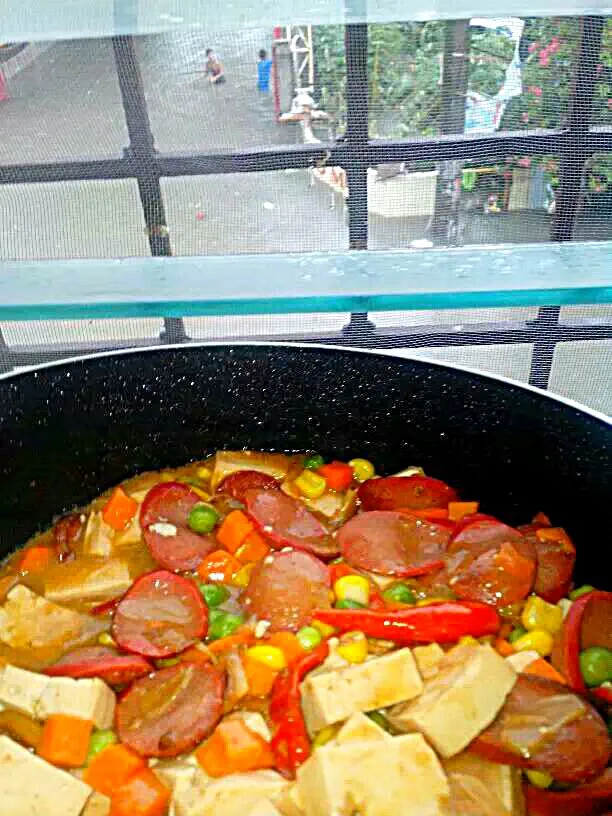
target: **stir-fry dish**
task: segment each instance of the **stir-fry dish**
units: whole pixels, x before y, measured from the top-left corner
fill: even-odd
[[[325,462],[321,456],[222,451],[203,461],[130,479],[35,537],[0,568],[0,815],[5,816],[462,816],[591,816],[612,810],[610,718],[612,698],[612,593],[573,584],[575,549],[567,533],[541,513],[518,529],[481,511],[478,502],[415,467],[381,478],[367,459]]]

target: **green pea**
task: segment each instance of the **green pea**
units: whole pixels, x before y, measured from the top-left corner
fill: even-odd
[[[322,640],[322,636],[318,630],[311,626],[303,626],[296,634],[297,639],[304,650],[309,651],[313,649],[320,644]]]
[[[366,608],[365,605],[357,601],[353,600],[347,598],[347,599],[338,600],[334,605],[336,609],[362,609]]]
[[[232,635],[244,621],[244,616],[226,612],[225,611],[213,608],[209,612],[209,619],[208,640],[214,640],[226,637]]]
[[[508,636],[508,642],[513,643],[524,635],[527,634],[527,630],[521,626],[517,626],[512,630]]]
[[[574,601],[582,596],[594,591],[594,587],[590,585],[584,585],[571,591],[568,596],[570,600]]]
[[[204,534],[210,533],[214,528],[219,520],[219,516],[215,508],[208,504],[204,503],[199,503],[193,507],[188,517],[188,525],[194,532]]]
[[[317,454],[313,454],[305,458],[303,465],[304,469],[317,470],[326,463],[323,457]]]
[[[90,737],[89,748],[87,760],[88,764],[95,756],[107,747],[118,742],[118,738],[114,731],[110,729],[106,729],[102,730],[95,730]]]
[[[416,604],[417,599],[414,593],[410,587],[403,583],[397,583],[386,589],[383,593],[383,598],[389,601],[410,604]]]
[[[584,680],[587,686],[591,687],[598,686],[608,681],[612,681],[612,651],[603,647],[594,646],[582,651],[579,656],[580,669]]]
[[[387,731],[389,730],[389,726],[387,720],[381,712],[374,710],[376,711],[367,712],[366,716],[370,719],[377,725],[384,730]]]
[[[199,589],[208,607],[215,607],[219,606],[229,598],[230,594],[229,590],[222,584],[211,584],[199,583]]]

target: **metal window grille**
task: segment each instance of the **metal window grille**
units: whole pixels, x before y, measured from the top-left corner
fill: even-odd
[[[26,184],[70,181],[136,179],[152,256],[170,256],[172,252],[160,180],[164,178],[311,168],[326,164],[346,169],[349,249],[368,249],[368,168],[385,163],[409,161],[452,162],[483,154],[493,161],[514,154],[533,156],[554,153],[560,155],[560,184],[551,240],[568,241],[574,236],[584,164],[596,153],[612,152],[612,131],[592,126],[592,104],[602,40],[604,18],[590,15],[581,19],[580,37],[566,124],[556,129],[478,136],[462,135],[453,120],[453,99],[460,98],[462,117],[465,91],[461,86],[461,71],[452,65],[454,47],[451,24],[447,24],[448,74],[443,77],[443,135],[432,139],[390,140],[371,139],[368,130],[368,24],[348,24],[345,28],[346,92],[346,129],[343,137],[334,142],[220,152],[173,154],[156,151],[134,39],[130,35],[112,38],[114,58],[130,143],[120,157],[18,164],[0,166],[0,184]],[[309,335],[306,340],[376,347],[402,346],[407,347],[520,343],[533,343],[529,383],[547,388],[555,347],[560,342],[612,338],[612,324],[580,325],[560,322],[560,307],[540,307],[535,317],[510,328],[480,326],[478,330],[449,333],[436,327],[389,336],[364,314],[353,314],[341,333]],[[0,335],[0,370],[41,360],[41,353],[9,348]],[[159,339],[165,344],[188,340],[183,319],[167,318]],[[47,359],[66,355],[66,349],[47,352]]]

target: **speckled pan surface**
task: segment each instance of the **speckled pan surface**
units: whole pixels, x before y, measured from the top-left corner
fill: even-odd
[[[223,447],[318,451],[343,458],[358,455],[372,459],[382,472],[391,473],[411,464],[421,464],[427,473],[451,482],[466,499],[479,499],[483,510],[514,524],[527,522],[540,509],[575,536],[579,551],[577,581],[589,578],[601,585],[602,519],[608,514],[612,468],[612,432],[606,423],[575,408],[519,386],[437,364],[345,350],[306,347],[205,345],[156,349],[86,358],[0,379],[0,554],[7,553],[61,512],[90,500],[95,494],[135,472],[180,464]]]

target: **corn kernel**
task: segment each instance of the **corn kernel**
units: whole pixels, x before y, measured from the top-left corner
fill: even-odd
[[[436,597],[428,597],[430,598],[425,598],[418,600],[416,606],[421,607],[433,604],[440,603],[448,602],[448,598]]]
[[[370,586],[369,582],[365,577],[358,575],[346,575],[339,578],[334,584],[334,592],[337,601],[342,601],[346,600],[355,601],[363,605],[364,607],[368,606],[370,597]]]
[[[102,632],[98,637],[98,643],[103,646],[116,647],[116,643],[112,637],[108,632]]]
[[[359,482],[364,482],[372,478],[375,474],[375,469],[373,464],[368,460],[361,458],[356,458],[349,461],[348,463],[353,469],[355,479]]]
[[[356,664],[363,663],[368,655],[368,642],[363,632],[359,631],[348,632],[342,635],[336,650],[337,654],[349,663]]]
[[[513,647],[517,652],[531,650],[536,650],[541,657],[546,657],[551,654],[553,647],[553,638],[551,634],[544,630],[533,630],[518,638],[513,643]]]
[[[315,736],[312,744],[315,749],[328,743],[333,739],[334,739],[340,727],[337,723],[332,725],[329,725],[318,731]]]
[[[458,640],[458,645],[466,645],[475,646],[479,645],[479,641],[472,636],[467,635],[462,637]]]
[[[309,624],[317,630],[324,639],[329,637],[336,633],[336,628],[330,625],[318,620],[314,620]]]
[[[197,468],[196,473],[197,478],[204,482],[208,482],[212,475],[212,471],[208,467],[202,466]]]
[[[266,645],[258,645],[248,649],[246,653],[248,657],[261,663],[276,671],[280,671],[287,667],[287,662],[284,652],[278,647]]]
[[[521,616],[522,623],[528,631],[539,630],[543,630],[553,635],[557,633],[561,628],[563,621],[563,610],[557,605],[548,603],[536,595],[532,595],[528,599]]]
[[[251,574],[255,566],[255,562],[251,562],[246,564],[233,575],[231,579],[231,584],[236,587],[240,588],[244,588],[248,586],[251,576]]]
[[[545,789],[551,786],[554,780],[552,776],[545,771],[527,770],[526,775],[530,783],[539,788]]]
[[[324,494],[327,488],[327,483],[324,477],[313,471],[305,469],[295,480],[294,483],[303,495],[310,499],[314,499],[318,498]]]
[[[194,485],[190,484],[189,486],[190,490],[197,494],[201,498],[205,501],[210,501],[211,495],[204,490]]]

